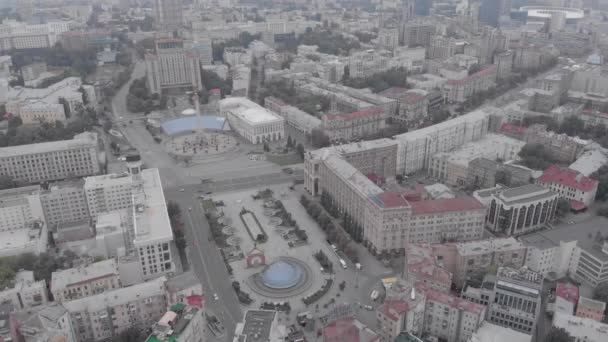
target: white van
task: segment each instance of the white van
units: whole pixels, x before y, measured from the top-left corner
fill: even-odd
[[[359,263],[355,263],[355,266],[357,270],[361,270],[362,268],[361,264]]]
[[[347,269],[348,268],[346,263],[343,259],[339,259],[339,261],[341,265],[343,268],[343,269]]]

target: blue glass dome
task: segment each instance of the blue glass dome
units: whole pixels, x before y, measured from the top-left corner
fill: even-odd
[[[285,261],[277,261],[267,266],[262,273],[262,280],[263,284],[270,288],[277,289],[286,289],[295,286],[299,282],[303,275],[303,272],[298,265],[293,264]]]

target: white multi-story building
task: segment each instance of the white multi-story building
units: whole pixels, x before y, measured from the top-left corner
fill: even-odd
[[[387,51],[366,50],[368,51],[364,51],[353,53],[349,58],[348,67],[349,65],[350,78],[366,78],[378,73],[388,70],[389,66],[390,53]]]
[[[586,283],[593,287],[608,280],[608,243],[603,244],[595,237],[608,233],[608,220],[602,217],[596,217],[579,223],[562,225],[553,229],[524,236],[519,238],[528,248],[526,264],[530,269],[545,275],[552,272],[560,276],[568,274],[575,279]]]
[[[331,141],[350,141],[354,139],[360,139],[377,134],[381,130],[385,127],[386,116],[384,110],[378,107],[370,107],[358,111],[346,113],[328,113],[322,116],[322,128]]]
[[[485,158],[493,160],[499,159],[505,161],[516,159],[519,152],[525,144],[523,141],[497,134],[488,134],[480,140],[468,143],[456,150],[448,152],[441,152],[434,155],[431,159],[427,172],[435,178],[449,185],[458,186],[463,186],[467,183],[468,163],[477,158]]]
[[[394,51],[399,44],[399,30],[396,28],[380,28],[378,35],[377,41],[378,48],[383,49],[390,51]]]
[[[145,55],[147,84],[152,93],[160,93],[163,89],[170,88],[184,88],[194,91],[198,91],[202,89],[200,61],[199,57],[194,50],[185,48],[185,44],[182,39],[172,38],[164,38],[155,41],[155,53],[149,53]]]
[[[31,228],[37,225],[45,225],[46,221],[42,205],[40,199],[40,187],[36,185],[12,189],[0,190],[0,221],[0,232],[12,231]]]
[[[85,178],[84,186],[84,190],[89,210],[90,216],[95,219],[99,214],[122,209],[131,208],[133,204],[132,193],[133,195],[134,181],[132,175],[124,173],[122,174],[111,174],[88,177]]]
[[[131,328],[143,329],[153,325],[161,318],[166,311],[165,285],[166,277],[159,277],[150,281],[94,295],[62,303],[69,313],[77,341],[103,341],[118,335],[122,332]]]
[[[56,271],[52,273],[51,282],[51,292],[55,300],[61,302],[66,302],[95,295],[101,293],[112,290],[117,289],[121,287],[120,276],[118,270],[116,261],[113,259],[108,259],[80,267]]]
[[[284,118],[286,124],[296,131],[302,134],[311,134],[312,130],[316,129],[321,127],[322,121],[316,117],[302,111],[295,107],[286,104],[282,101],[274,97],[266,97],[264,100],[264,106],[270,110],[278,114]]]
[[[243,137],[254,144],[280,140],[284,138],[284,119],[252,101],[245,98],[236,97],[234,98],[228,98],[220,101],[220,115],[227,118],[232,128]]]
[[[576,171],[566,168],[562,168],[556,165],[553,165],[546,169],[543,173],[537,180],[538,184],[555,192],[562,198],[569,200],[573,210],[579,210],[584,209],[594,202],[599,182]]]
[[[132,209],[133,223],[132,246],[139,260],[144,280],[151,279],[161,276],[174,273],[176,269],[174,258],[178,256],[172,251],[173,239],[173,234],[167,210],[167,206],[158,169],[147,169],[133,176],[138,182],[133,191],[133,205]]]
[[[55,21],[42,24],[28,24],[24,22],[19,22],[11,20],[5,20],[0,26],[0,51],[6,51],[14,49],[24,49],[47,48],[54,46],[57,41],[57,37],[62,33],[70,30],[74,23],[70,21]]]
[[[96,133],[87,133],[77,134],[72,140],[66,140],[0,148],[0,174],[6,175],[17,181],[28,183],[34,183],[93,175],[100,173],[100,163],[98,159],[98,143]]]
[[[77,111],[84,106],[83,99],[83,95],[80,89],[83,83],[79,77],[70,77],[44,88],[30,88],[20,87],[10,88],[7,96],[6,107],[7,112],[20,117],[24,124],[34,124],[42,122],[54,123],[56,121],[65,121],[67,116]]]
[[[468,142],[476,141],[484,137],[488,133],[489,115],[486,109],[481,109],[447,121],[421,129],[394,136],[399,143],[399,150],[397,158],[397,173],[404,174],[408,174],[425,169],[427,168],[433,155],[440,152],[447,152],[455,149],[463,145]]]
[[[538,229],[542,227],[553,219],[556,211],[559,194],[535,184],[530,184],[519,187],[510,189],[498,187],[476,191],[473,196],[488,206],[488,212],[486,220],[486,227],[494,232],[507,235],[520,235]]]
[[[554,327],[564,329],[574,341],[581,342],[600,342],[608,340],[608,324],[602,323],[588,318],[580,317],[558,312],[554,315],[552,323]]]
[[[86,220],[90,218],[87,202],[84,190],[84,181],[79,180],[75,181],[67,181],[54,183],[50,184],[48,190],[42,191],[40,196],[48,227],[53,230],[59,224],[76,222]]]
[[[0,302],[9,301],[11,302],[17,311],[23,309],[45,304],[49,301],[47,293],[46,282],[45,280],[35,281],[33,271],[20,271],[15,275],[13,287],[0,292]]]

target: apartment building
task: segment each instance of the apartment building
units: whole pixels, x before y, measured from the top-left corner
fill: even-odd
[[[322,127],[322,121],[318,118],[300,110],[297,108],[286,104],[282,101],[274,97],[266,97],[264,100],[264,106],[268,109],[284,118],[285,124],[291,127],[292,129],[301,134],[311,134],[312,130]]]
[[[282,117],[272,112],[252,101],[243,97],[232,97],[220,101],[219,106],[221,116],[227,118],[232,128],[244,138],[252,143],[257,144],[281,140],[285,137],[284,125],[285,121]]]
[[[409,244],[405,251],[406,264],[404,267],[403,278],[412,283],[423,283],[430,288],[448,293],[451,288],[453,280],[453,275],[450,269],[455,269],[449,266],[450,262],[449,259],[455,259],[446,255],[445,250],[439,253],[438,249],[443,249],[441,245],[415,244]],[[454,253],[448,253],[453,255]]]
[[[553,272],[561,276],[569,273],[575,279],[594,287],[603,282],[608,281],[608,243],[602,243],[598,236],[608,233],[608,220],[602,217],[596,217],[579,223],[562,225],[551,230],[543,231],[519,238],[528,248],[526,264],[529,268],[544,275]]]
[[[329,137],[331,141],[347,141],[360,139],[377,134],[385,127],[385,122],[386,116],[383,109],[378,107],[370,107],[358,111],[347,113],[328,113],[322,116],[322,127],[325,134]]]
[[[512,237],[506,238],[456,243],[456,259],[453,282],[457,287],[461,288],[465,283],[467,277],[481,270],[486,270],[493,266],[499,267],[506,266],[518,269],[525,265],[527,247]]]
[[[445,103],[462,103],[479,92],[486,91],[495,86],[497,67],[493,65],[485,68],[473,74],[460,79],[449,79],[444,85],[443,90]]]
[[[486,219],[486,227],[492,231],[510,236],[513,235],[520,235],[540,228],[553,220],[557,206],[558,199],[559,195],[555,192],[535,184],[530,184],[519,187],[508,189],[500,186],[493,188],[476,191],[473,196],[488,206],[488,213]]]
[[[55,230],[57,225],[65,223],[69,223],[88,220],[90,216],[84,189],[84,180],[70,180],[50,184],[47,190],[41,191],[40,198],[49,229]]]
[[[556,328],[562,328],[571,336],[574,341],[589,342],[600,342],[605,341],[608,337],[608,324],[602,323],[589,318],[579,317],[563,313],[555,313],[552,324]]]
[[[351,78],[367,78],[379,73],[386,71],[390,67],[388,62],[391,56],[390,52],[386,51],[377,51],[372,49],[351,54],[348,63],[350,75]]]
[[[153,8],[155,23],[163,30],[170,32],[177,29],[182,27],[184,23],[183,20],[183,5],[181,2],[173,0],[155,0],[153,3]]]
[[[69,313],[63,305],[55,302],[50,302],[43,305],[32,307],[27,310],[17,311],[11,315],[11,326],[16,340],[28,342],[45,342],[54,341],[77,342],[76,336]]]
[[[40,24],[29,24],[25,22],[20,22],[13,20],[4,20],[0,26],[0,51],[43,48],[49,48],[56,44],[58,35],[69,30],[75,24],[70,21],[53,21]]]
[[[426,47],[430,45],[431,39],[435,34],[436,30],[436,26],[434,24],[422,21],[423,20],[414,20],[410,21],[404,22],[400,29],[400,42],[404,45],[410,47],[422,46]]]
[[[121,284],[117,264],[114,259],[108,259],[81,267],[57,271],[53,272],[51,278],[51,292],[55,300],[59,302],[65,302],[79,299],[120,288]]]
[[[117,210],[131,208],[133,204],[132,196],[135,183],[132,175],[125,173],[120,174],[110,174],[87,177],[84,180],[84,193],[86,197],[86,201],[90,215],[94,220],[99,214]]]
[[[507,267],[499,267],[497,273],[492,296],[489,301],[488,310],[488,318],[491,323],[502,326],[507,327],[520,332],[532,335],[535,329],[537,321],[541,313],[541,300],[543,285],[543,277],[538,273],[531,271],[526,268],[515,269]]]
[[[201,72],[200,61],[199,57],[193,50],[186,48],[184,40],[175,38],[164,38],[155,41],[155,52],[146,54],[145,58],[147,83],[151,93],[160,93],[162,89],[173,88],[182,88],[195,91],[202,90]]]
[[[509,164],[502,164],[494,160],[486,158],[475,158],[468,163],[466,185],[475,189],[491,188],[497,185],[497,176],[498,172],[503,172],[508,176],[507,180],[511,186],[517,187],[518,186],[529,184],[532,177],[532,170],[521,166]],[[501,177],[500,182],[506,182]]]
[[[479,140],[467,143],[458,149],[448,152],[441,152],[432,156],[427,172],[435,178],[449,185],[456,186],[463,186],[467,184],[469,163],[476,158],[487,158],[493,160],[501,160],[508,161],[516,159],[519,152],[525,144],[523,141],[491,133]]]
[[[494,55],[494,62],[493,64],[497,66],[497,79],[500,80],[508,79],[512,74],[513,67],[514,61],[514,53],[511,51],[504,52],[498,53]]]
[[[33,271],[27,271],[24,270],[17,272],[14,278],[12,288],[7,288],[0,292],[0,302],[9,301],[16,310],[20,310],[37,306],[43,305],[49,301],[45,280],[35,281]]]
[[[438,35],[431,38],[430,45],[428,51],[428,59],[436,59],[445,60],[455,55],[456,53],[456,39],[450,37],[446,37]]]
[[[584,142],[579,139],[567,136],[566,134],[559,134],[546,130],[546,125],[531,125],[526,130],[524,136],[524,140],[529,143],[541,144],[550,155],[553,158],[561,162],[568,163],[575,161],[578,155],[584,149]]]
[[[40,199],[40,187],[36,185],[11,189],[0,190],[0,217],[3,217],[0,221],[0,232],[12,231],[32,228],[37,225],[43,226],[47,224]]]
[[[166,277],[160,277],[149,281],[66,302],[62,303],[69,313],[77,341],[103,341],[111,338],[130,328],[144,329],[156,323],[166,311],[167,306],[164,292]]]
[[[468,342],[471,337],[477,330],[484,320],[486,312],[486,306],[468,301],[437,290],[430,289],[425,292],[426,296],[426,307],[424,321],[424,332],[437,338],[451,342]]]
[[[399,30],[395,28],[380,28],[378,35],[378,40],[377,47],[384,50],[393,51],[398,47],[399,43]]]
[[[86,132],[77,135],[71,140],[67,140],[15,146],[0,148],[0,174],[8,176],[17,181],[27,183],[35,183],[94,175],[100,173],[100,162],[98,158],[98,149],[97,134]]]
[[[204,311],[199,308],[192,306],[188,306],[181,304],[171,305],[171,307],[152,328],[152,334],[146,340],[146,342],[202,342],[206,339],[205,335],[206,331],[206,320],[204,317]]]
[[[138,257],[144,281],[162,276],[175,273],[176,267],[174,262],[175,252],[173,246],[173,234],[167,211],[167,206],[158,169],[147,169],[133,176],[140,184],[134,188],[132,213],[133,221],[133,230],[131,234],[132,247]]]
[[[556,165],[552,165],[544,171],[542,175],[537,179],[536,183],[557,193],[559,197],[569,200],[573,210],[581,210],[586,208],[594,202],[598,185],[598,181],[585,176],[577,171],[572,170],[568,168],[563,168]]]
[[[463,145],[468,142],[476,141],[484,137],[488,133],[489,115],[487,109],[480,109],[447,121],[434,125],[395,136],[396,141],[400,144],[397,159],[397,173],[404,174],[410,174],[427,168],[433,155],[440,152],[446,152],[451,151]]]
[[[399,101],[399,105],[398,114],[392,118],[402,123],[415,122],[421,122],[428,115],[429,101],[429,97],[428,99],[429,92],[421,89],[413,89],[409,90],[405,88],[392,87],[378,94],[385,97],[395,99]]]
[[[604,318],[604,314],[606,309],[606,303],[598,300],[593,300],[593,299],[580,296],[576,307],[576,311],[575,316],[580,317],[588,318],[598,322],[602,322]]]
[[[393,342],[401,332],[406,331],[418,335],[423,331],[424,326],[425,304],[425,292],[413,287],[411,289],[407,287],[403,297],[399,298],[387,298],[376,310],[376,316],[378,323],[378,334],[380,338],[379,342]]]

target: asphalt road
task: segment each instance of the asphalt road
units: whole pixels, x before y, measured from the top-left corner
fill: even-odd
[[[232,341],[236,324],[242,320],[242,314],[239,303],[231,284],[231,280],[219,251],[213,241],[209,241],[210,235],[210,229],[199,201],[195,198],[196,194],[189,192],[169,192],[166,198],[179,204],[181,208],[188,249],[188,257],[191,269],[201,281],[205,295],[206,301],[205,308],[211,313],[217,316],[225,328],[223,336],[210,340],[227,341]],[[218,294],[219,300],[214,300],[214,294]],[[188,208],[192,208],[191,212]]]

